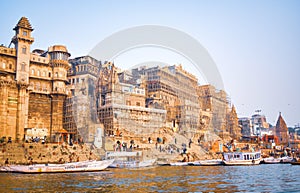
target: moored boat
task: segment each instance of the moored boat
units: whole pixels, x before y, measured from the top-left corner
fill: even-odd
[[[285,157],[278,158],[280,159],[280,163],[291,163],[293,160],[293,158],[288,156],[283,156]]]
[[[198,166],[211,166],[224,165],[224,163],[222,159],[211,159],[209,160],[201,160],[193,162],[193,165]]]
[[[23,165],[10,165],[2,166],[1,171],[3,172],[24,173],[54,173],[75,172],[91,172],[100,171],[105,169],[115,160],[103,160],[101,161],[89,161],[75,162],[59,164],[43,164]]]
[[[188,166],[189,164],[189,162],[171,162],[170,165],[173,166]]]
[[[142,156],[142,152],[141,151],[137,151],[131,152],[124,151],[122,152],[106,152],[106,159],[112,159],[115,161],[108,166],[111,168],[137,168],[153,166],[155,164],[156,160],[157,159],[152,159],[144,160]]]
[[[295,158],[295,161],[292,161],[291,164],[294,165],[300,165],[300,160],[296,160]]]
[[[223,161],[225,165],[256,165],[260,164],[261,160],[262,160],[261,156],[261,152],[259,151],[255,152],[229,152],[223,153]]]
[[[266,158],[264,158],[262,163],[269,164],[279,164],[281,160],[280,158],[268,157]]]

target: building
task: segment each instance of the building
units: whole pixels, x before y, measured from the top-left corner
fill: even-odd
[[[63,104],[67,94],[66,86],[67,78],[67,71],[70,67],[68,60],[70,56],[65,46],[59,45],[50,46],[47,50],[42,50],[36,49],[31,52],[31,45],[34,41],[32,34],[33,29],[30,23],[26,17],[22,17],[14,28],[15,34],[12,39],[10,46],[6,47],[1,44],[0,49],[0,137],[9,137],[15,140],[20,140],[25,139],[26,131],[32,132],[36,130],[40,130],[42,134],[47,133],[47,139],[53,141],[57,140],[62,132],[64,133],[63,124]]]
[[[269,130],[269,126],[270,127],[266,120],[266,119],[265,115],[258,114],[254,114],[254,116],[253,114],[251,118],[252,124],[252,130],[251,132],[252,136],[258,136],[262,137],[263,134],[266,134],[266,130]],[[260,110],[256,111],[259,112],[260,112]]]
[[[146,107],[146,91],[144,87],[137,83],[138,81],[134,84],[129,83],[130,76],[123,73],[112,63],[108,62],[102,66],[97,85],[96,96],[97,100],[96,102],[97,110],[100,122],[104,125],[106,136],[118,136],[122,135],[133,136],[137,136],[146,134],[150,134],[159,129],[165,127],[166,110],[158,108],[152,108]]]
[[[68,60],[72,66],[68,72],[68,81],[69,83],[67,87],[70,91],[66,101],[65,102],[65,112],[64,127],[67,131],[72,132],[71,138],[75,141],[82,138],[85,142],[94,142],[96,136],[98,140],[102,137],[95,135],[98,133],[103,134],[103,126],[100,125],[97,115],[96,103],[95,90],[95,86],[97,82],[100,68],[101,68],[101,62],[89,56],[83,56]]]
[[[283,144],[287,145],[289,142],[289,138],[288,129],[286,124],[280,112],[279,115],[275,128],[275,134],[278,138],[278,140],[279,144]]]
[[[240,118],[239,118],[238,122],[241,128],[241,133],[243,138],[247,138],[251,139],[250,138],[253,134],[252,130],[253,131],[252,121],[251,118],[246,117],[242,117]]]
[[[229,134],[231,138],[240,140],[241,136],[242,136],[241,129],[238,122],[238,119],[235,107],[236,106],[232,106],[231,110],[228,114],[227,112],[226,129],[226,130]]]
[[[214,86],[210,85],[203,85],[199,86],[199,95],[201,103],[201,109],[204,111],[211,112],[211,126],[213,131],[217,133],[223,133],[226,125],[226,116],[229,111],[229,100],[225,91],[221,90],[216,90]]]
[[[198,98],[197,88],[198,84],[198,79],[193,75],[183,69],[181,65],[170,65],[172,66],[159,67],[155,67],[140,71],[139,73],[145,75],[145,82],[147,90],[147,105],[150,106],[154,104],[160,106],[167,111],[166,126],[175,130],[176,130],[190,138],[199,129],[200,125],[200,106]]]

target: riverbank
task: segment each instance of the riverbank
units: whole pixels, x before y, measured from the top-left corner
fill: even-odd
[[[7,159],[9,164],[22,164],[45,163],[59,163],[79,161],[94,160],[99,160],[100,158],[98,153],[96,149],[93,149],[89,146],[85,144],[75,144],[71,146],[65,143],[61,144],[53,143],[48,143],[44,144],[38,143],[21,143],[14,142],[10,143],[0,143],[0,164],[4,164]]]

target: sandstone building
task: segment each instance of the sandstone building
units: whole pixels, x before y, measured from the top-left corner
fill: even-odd
[[[219,134],[225,131],[229,132],[231,136],[238,136],[236,111],[232,109],[231,114],[228,108],[229,104],[226,93],[222,91],[218,91],[211,85],[198,86],[198,79],[179,65],[148,67],[144,66],[126,71],[121,71],[113,63],[107,62],[103,64],[90,56],[86,56],[69,59],[70,55],[65,46],[59,45],[50,46],[47,50],[36,49],[31,52],[31,44],[35,41],[31,34],[33,29],[27,18],[22,17],[14,29],[16,33],[11,42],[13,47],[0,46],[0,137],[9,137],[15,140],[21,140],[33,137],[45,137],[53,142],[65,141],[69,142],[81,139],[85,142],[93,142],[98,141],[100,145],[103,134],[107,136],[125,134],[129,136],[137,136],[141,134],[150,134],[162,128],[167,128],[191,138],[200,137],[204,131],[215,132]]]
[[[128,78],[123,78],[127,75],[121,72],[113,63],[108,62],[102,66],[97,84],[97,89],[96,93],[97,101],[97,109],[99,118],[105,129],[105,133],[107,136],[123,134],[124,135],[126,133],[133,136],[141,134],[150,134],[157,129],[164,127],[166,114],[165,110],[157,108],[146,108],[146,92],[144,87],[135,83],[128,83],[131,81],[124,81]]]
[[[101,62],[89,56],[83,56],[68,60],[72,66],[68,72],[68,81],[69,83],[67,87],[70,92],[65,102],[64,115],[64,127],[69,133],[73,133],[69,136],[74,140],[72,141],[77,141],[78,139],[83,138],[85,142],[95,142],[95,135],[99,134],[102,135],[103,133],[103,126],[100,125],[97,115],[96,103],[95,90],[95,86],[98,79],[99,71],[101,67]]]
[[[214,132],[218,133],[223,132],[223,130],[226,125],[226,116],[229,111],[228,109],[229,105],[229,100],[228,100],[226,92],[222,90],[216,90],[214,86],[210,85],[202,85],[198,87],[199,91],[199,94],[201,106],[201,109],[205,112],[210,112],[211,114],[211,126]]]
[[[31,45],[34,41],[32,34],[33,29],[27,18],[22,17],[14,28],[15,34],[11,41],[14,47],[10,47],[0,46],[0,137],[12,138],[14,140],[20,140],[25,139],[27,133],[39,133],[46,134],[53,142],[63,129],[63,104],[67,94],[66,88],[67,76],[67,71],[70,67],[68,60],[70,56],[65,46],[59,45],[50,46],[47,50],[35,50],[31,52]]]
[[[279,145],[280,144],[288,144],[289,142],[289,138],[288,129],[286,124],[280,112],[275,128],[275,134],[278,138]]]

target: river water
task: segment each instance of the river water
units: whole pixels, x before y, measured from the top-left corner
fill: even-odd
[[[0,173],[0,192],[114,192],[118,193],[129,192],[219,192],[300,192],[300,166],[295,166],[288,164],[275,164],[273,165],[243,166],[166,166],[137,169],[110,169],[101,172],[83,173],[38,174],[22,174]]]

